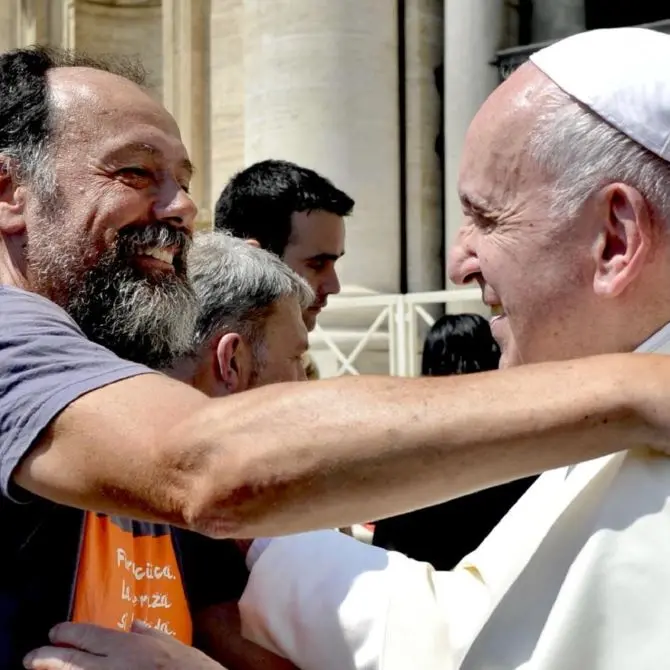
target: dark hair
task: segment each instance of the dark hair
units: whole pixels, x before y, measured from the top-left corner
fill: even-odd
[[[429,332],[425,340],[422,358],[422,376],[444,376],[458,374],[465,374],[498,369],[500,350],[492,335],[488,321],[477,314],[459,314],[457,315],[446,315],[437,320]]]
[[[340,216],[349,216],[354,206],[354,200],[333,185],[330,181],[311,170],[287,161],[277,160],[266,160],[254,164],[233,176],[220,195],[215,208],[214,225],[216,229],[226,229],[237,237],[256,239],[261,247],[282,256],[291,236],[291,215],[296,212],[321,210]]]
[[[128,59],[112,57],[95,57],[73,51],[37,46],[9,51],[0,55],[0,152],[10,163],[5,167],[12,170],[16,178],[35,181],[35,186],[44,192],[54,187],[45,164],[55,125],[47,78],[48,71],[59,67],[87,67],[105,71],[122,76],[140,85],[144,83],[145,73],[141,65]]]

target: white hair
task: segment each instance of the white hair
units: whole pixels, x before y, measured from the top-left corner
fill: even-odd
[[[571,219],[575,217],[592,194],[609,183],[622,182],[638,190],[648,203],[654,216],[670,226],[670,164],[636,143],[583,105],[570,97],[556,86],[552,86],[542,97],[541,102],[543,108],[529,134],[528,147],[530,158],[556,181],[552,198],[552,215],[558,218]]]
[[[188,258],[188,275],[198,299],[199,309],[194,346],[195,349],[222,331],[239,333],[255,347],[262,344],[265,321],[278,301],[284,298],[296,298],[302,310],[308,308],[315,300],[314,293],[307,283],[287,266],[278,256],[254,246],[223,231],[196,234]]]

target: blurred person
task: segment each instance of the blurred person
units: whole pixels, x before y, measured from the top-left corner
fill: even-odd
[[[315,303],[303,314],[309,331],[314,329],[318,315],[326,305],[329,295],[340,293],[340,284],[335,265],[344,254],[345,232],[344,218],[353,213],[354,200],[323,177],[312,170],[284,160],[265,160],[252,165],[234,175],[222,191],[215,208],[214,225],[216,229],[225,230],[277,255],[310,284],[316,295]]]
[[[429,562],[437,570],[450,570],[464,557],[478,546],[533,482],[535,478],[527,478],[478,492],[435,506],[378,521],[374,527],[373,545],[400,552],[416,560]],[[421,375],[426,376],[444,376],[466,374],[497,369],[501,351],[492,335],[488,321],[478,314],[447,314],[437,320],[426,335],[422,356]]]

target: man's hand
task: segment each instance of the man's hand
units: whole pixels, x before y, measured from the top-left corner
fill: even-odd
[[[29,653],[24,660],[24,667],[30,670],[213,670],[224,670],[222,666],[195,649],[187,646],[166,635],[135,622],[130,633],[84,624],[63,623],[51,630],[49,637],[52,644]]]

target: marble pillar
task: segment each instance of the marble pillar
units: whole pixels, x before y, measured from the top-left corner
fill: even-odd
[[[396,292],[399,288],[399,165],[397,41],[397,5],[389,0],[245,0],[244,35],[244,116],[245,164],[268,158],[288,159],[318,171],[356,198],[356,209],[347,226],[347,255],[340,261],[343,284],[381,292]]]
[[[5,52],[20,45],[19,32],[19,19],[21,8],[19,0],[4,0],[4,2],[0,2],[0,52]]]
[[[245,87],[244,50],[245,0],[211,0],[210,57],[211,113],[210,129],[211,145],[211,181],[212,185],[211,206],[213,207],[221,191],[232,175],[245,167]]]
[[[439,159],[435,151],[435,142],[440,129],[440,101],[434,78],[435,69],[443,62],[443,0],[407,0],[405,14],[406,156],[407,218],[407,255],[408,291],[413,292],[441,290],[444,284],[442,250],[442,229],[441,174]]]
[[[199,209],[198,227],[211,228],[211,189],[210,114],[209,49],[210,13],[209,0],[163,0],[162,14],[163,62],[163,102],[175,118],[180,128],[183,141],[196,168],[191,187],[191,194]]]
[[[162,53],[162,15],[161,0],[76,0],[74,7],[74,45],[77,49],[94,54],[112,54],[123,57],[138,58],[147,70],[147,83],[150,90],[160,99],[162,95],[163,58]]]
[[[71,48],[74,43],[74,0],[1,0],[0,5],[0,52],[15,48],[37,44],[58,47]]]
[[[18,24],[19,38],[22,45],[38,44],[66,48],[73,48],[75,38],[75,0],[24,0],[20,3],[21,8],[18,14]]]
[[[490,63],[500,46],[503,29],[504,3],[500,0],[445,0],[445,12],[445,217],[447,252],[455,238],[461,223],[462,214],[457,189],[458,176],[465,135],[469,124],[481,105],[498,83],[498,72]],[[464,304],[460,309],[456,307],[453,311],[476,309],[482,311],[482,304]],[[447,288],[458,288],[449,282]]]

